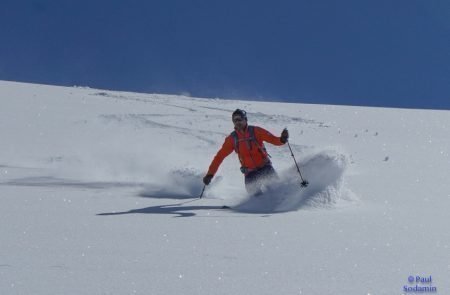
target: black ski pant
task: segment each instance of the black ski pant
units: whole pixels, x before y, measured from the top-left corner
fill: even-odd
[[[245,184],[247,192],[252,195],[257,195],[263,193],[263,186],[267,185],[269,181],[274,179],[278,179],[278,176],[275,170],[270,163],[258,169],[250,172],[245,176]]]

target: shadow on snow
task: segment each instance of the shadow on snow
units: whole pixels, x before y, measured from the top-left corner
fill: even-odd
[[[43,177],[31,177],[21,178],[2,183],[0,185],[18,186],[31,187],[66,187],[86,189],[106,189],[111,188],[134,187],[144,187],[145,184],[141,183],[129,182],[122,182],[118,181],[114,182],[86,182],[46,176]]]
[[[140,209],[135,209],[127,211],[121,212],[101,213],[96,215],[101,216],[123,215],[128,214],[170,214],[177,215],[173,217],[191,217],[196,215],[196,213],[192,211],[205,210],[220,210],[224,208],[220,206],[182,206],[182,204],[176,204],[174,205],[169,205],[153,206]]]

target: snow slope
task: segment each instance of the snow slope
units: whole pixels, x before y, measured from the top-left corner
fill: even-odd
[[[0,294],[356,294],[404,294],[408,288],[430,286],[416,281],[416,277],[432,277],[431,286],[436,287],[438,294],[450,294],[450,233],[449,229],[450,189],[450,112],[223,100],[107,91],[87,88],[69,88],[0,81]],[[278,135],[285,126],[290,130],[290,142],[304,175],[312,185],[302,190],[288,147],[266,146],[281,177],[277,192],[271,191],[257,201],[246,196],[237,158],[234,154],[227,158],[201,200],[196,199],[203,187],[201,179],[214,155],[232,129],[231,112],[237,108],[247,109],[250,124],[260,125]],[[224,205],[232,206],[231,210],[220,209]]]

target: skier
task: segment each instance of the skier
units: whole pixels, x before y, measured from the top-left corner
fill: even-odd
[[[266,150],[263,141],[268,142],[275,145],[280,146],[287,142],[289,135],[287,129],[284,129],[280,137],[276,137],[266,130],[257,126],[249,126],[247,123],[247,115],[245,111],[237,108],[232,115],[232,120],[235,129],[230,135],[225,138],[225,142],[217,153],[209,167],[207,174],[203,177],[203,183],[208,186],[223,160],[234,151],[237,153],[241,164],[240,170],[245,176],[245,184],[247,192],[252,195],[258,195],[262,193],[262,186],[269,180],[278,178],[269,158],[270,157]]]

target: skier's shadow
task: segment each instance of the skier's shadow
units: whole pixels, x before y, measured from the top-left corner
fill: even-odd
[[[153,206],[140,209],[135,209],[127,211],[121,212],[101,213],[96,215],[101,216],[123,215],[126,214],[170,214],[177,215],[173,217],[191,217],[197,215],[192,211],[203,210],[220,210],[224,209],[220,206],[183,206],[180,204],[176,204],[172,205]]]

